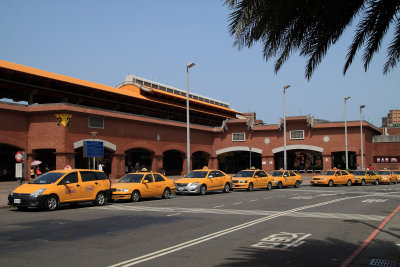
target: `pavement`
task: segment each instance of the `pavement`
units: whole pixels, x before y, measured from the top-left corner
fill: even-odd
[[[386,266],[400,266],[400,204],[395,212],[389,215],[385,221],[374,231],[375,235],[367,239],[361,246],[364,246],[364,249],[360,250],[358,254],[355,250],[354,257],[347,264],[345,263],[340,266],[344,266]],[[4,181],[0,183],[0,208],[4,209],[9,208],[8,203],[8,196],[15,188],[19,186],[19,182],[15,181]],[[302,186],[310,186],[310,178],[316,174],[302,174],[303,181]],[[175,180],[179,178],[178,176],[169,176],[167,177]],[[393,240],[397,240],[394,245],[398,247],[393,248],[393,244]],[[384,259],[391,259],[396,258],[396,260],[388,261]],[[115,178],[112,182],[116,182]]]

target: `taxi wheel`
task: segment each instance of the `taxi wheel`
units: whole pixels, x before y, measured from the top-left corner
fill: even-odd
[[[58,198],[54,195],[50,195],[46,200],[45,205],[45,209],[50,211],[54,211],[58,206]]]
[[[169,188],[165,188],[163,193],[162,196],[163,199],[169,199],[171,195],[171,192]]]
[[[297,180],[294,186],[295,188],[299,188],[300,186],[300,182],[298,181]]]
[[[139,202],[141,197],[140,194],[140,192],[136,190],[134,191],[133,192],[131,196],[131,201],[134,202]]]
[[[200,195],[205,195],[207,190],[205,185],[201,185],[200,190]]]
[[[334,185],[333,181],[331,179],[328,183],[329,188],[330,187],[333,187]]]
[[[277,188],[280,189],[284,188],[283,187],[282,182],[278,182]]]
[[[230,187],[229,183],[226,183],[223,190],[224,193],[229,193],[230,189]]]
[[[379,185],[379,180],[377,178],[374,183],[375,185]]]
[[[349,186],[353,185],[352,184],[351,180],[350,179],[348,180],[346,185]]]
[[[96,197],[95,202],[95,204],[101,206],[105,205],[106,201],[106,198],[104,192],[99,192]]]
[[[365,179],[362,179],[361,184],[361,186],[364,186],[366,184]]]
[[[250,192],[253,191],[254,186],[252,185],[254,184],[250,183],[247,190]]]
[[[273,189],[272,188],[272,184],[269,182],[266,189],[269,190]]]

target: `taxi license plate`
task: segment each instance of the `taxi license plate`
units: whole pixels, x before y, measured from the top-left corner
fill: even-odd
[[[21,199],[14,199],[14,203],[16,204],[20,204],[21,203]]]
[[[183,188],[182,187],[178,187],[177,190],[179,191],[183,191]]]
[[[318,181],[314,181],[314,183],[318,183]]]

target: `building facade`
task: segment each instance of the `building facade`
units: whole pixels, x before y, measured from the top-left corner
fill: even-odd
[[[100,163],[112,179],[132,170],[136,163],[155,171],[165,171],[167,175],[179,175],[187,173],[186,150],[186,95],[185,91],[134,76],[128,76],[126,81],[115,87],[101,85],[0,60],[0,111],[0,180],[15,179],[15,153],[22,150],[26,156],[24,168],[28,177],[32,161],[41,160],[39,167],[42,172],[48,169],[63,169],[67,164],[75,168],[97,168]],[[252,166],[269,171],[283,167],[283,124],[267,125],[256,119],[255,113],[243,114],[229,107],[229,103],[190,93],[191,170],[204,167],[217,168],[230,173]],[[302,172],[314,172],[334,167],[345,168],[344,122],[331,122],[315,119],[311,116],[287,117],[287,142],[288,168]],[[360,121],[347,121],[349,169],[354,169],[361,164],[362,156],[365,168],[372,164],[375,168],[400,168],[400,162],[395,162],[400,156],[400,139],[382,139],[382,130],[365,121],[361,122],[364,134],[360,135]],[[85,145],[89,141],[103,142],[104,154],[96,158],[84,157]],[[363,156],[361,154],[361,137],[363,141]]]

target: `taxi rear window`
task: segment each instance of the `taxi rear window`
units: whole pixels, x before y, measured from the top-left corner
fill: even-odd
[[[253,177],[254,171],[240,171],[234,176],[237,177]]]
[[[184,177],[188,178],[205,178],[207,175],[208,171],[194,171],[192,172],[191,172]]]
[[[94,173],[96,176],[97,180],[107,180],[108,178],[107,174],[106,174],[103,172],[94,172]]]
[[[50,184],[54,183],[60,179],[65,173],[51,172],[44,174],[30,182],[28,183],[33,184]]]

